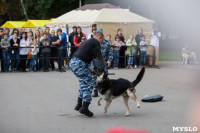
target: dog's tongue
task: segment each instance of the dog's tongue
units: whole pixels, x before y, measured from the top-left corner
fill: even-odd
[[[145,130],[137,130],[125,129],[117,127],[118,128],[113,128],[109,129],[106,133],[151,133]]]

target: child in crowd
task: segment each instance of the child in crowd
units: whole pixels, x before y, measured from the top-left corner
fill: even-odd
[[[131,35],[129,40],[127,41],[126,45],[127,47],[126,54],[129,55],[128,62],[128,66],[126,67],[132,69],[133,68],[132,64],[133,66],[133,60],[134,62],[134,66],[135,64],[134,68],[137,68],[136,61],[136,57],[134,56],[135,52],[135,46],[137,46],[137,44],[135,40],[133,35]]]
[[[115,40],[112,45],[114,48],[113,49],[114,63],[113,61],[114,64],[113,65],[115,70],[119,69],[118,68],[119,56],[120,47],[125,45],[121,40],[120,42],[120,37],[121,36],[117,35],[115,36]]]
[[[111,35],[109,33],[107,36],[107,39],[110,45],[112,45]]]
[[[142,39],[142,41],[140,43],[140,56],[139,67],[147,65],[145,64],[146,58],[146,49],[147,45],[148,45],[146,41],[146,38],[143,34]]]
[[[36,47],[38,47],[38,43],[36,39],[34,39],[33,44],[31,47],[33,47],[31,50],[31,56],[32,54],[31,59],[31,70],[35,72],[36,70],[36,64],[37,60],[36,62],[38,51],[39,53],[39,48]]]
[[[2,51],[2,56],[4,60],[3,63],[4,68],[4,72],[9,72],[9,60],[10,56],[9,52],[10,42],[8,38],[8,36],[9,35],[5,34],[4,33],[3,38],[1,41],[1,47],[3,48]]]
[[[87,39],[84,37],[83,37],[81,38],[81,42],[83,42]]]

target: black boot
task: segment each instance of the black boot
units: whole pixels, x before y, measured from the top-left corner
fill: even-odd
[[[92,97],[98,97],[98,93],[97,90],[94,90]]]
[[[78,97],[77,104],[74,109],[75,110],[79,111],[79,110],[82,106],[82,100],[83,99],[79,98]]]
[[[88,110],[88,107],[90,103],[88,102],[83,102],[83,105],[79,110],[80,113],[85,115],[89,117],[92,117],[93,115],[93,113],[92,112]]]

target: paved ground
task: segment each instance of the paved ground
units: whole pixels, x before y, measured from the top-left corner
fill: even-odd
[[[162,102],[152,103],[141,103],[141,108],[137,110],[135,102],[131,100],[129,102],[131,109],[131,116],[128,117],[124,116],[125,108],[122,98],[114,100],[109,109],[107,116],[103,112],[103,106],[98,107],[96,103],[97,98],[93,99],[90,109],[94,114],[94,118],[87,118],[75,111],[73,109],[77,99],[78,86],[78,81],[71,71],[64,73],[53,72],[45,73],[41,72],[31,73],[0,73],[0,133],[104,133],[109,128],[115,126],[120,126],[128,128],[142,129],[146,129],[154,133],[168,133],[172,132],[172,126],[187,126],[186,122],[188,106],[195,87],[196,76],[200,70],[200,65],[192,65],[186,66],[180,65],[180,62],[160,62],[161,69],[147,68],[144,78],[140,84],[136,87],[138,99],[141,100],[146,95],[152,96],[150,95],[160,94],[164,96],[164,100]],[[122,77],[130,80],[134,80],[140,69],[122,69],[118,70],[109,70],[114,73],[117,74],[109,78],[117,78]],[[102,105],[104,105],[105,101],[102,101]]]

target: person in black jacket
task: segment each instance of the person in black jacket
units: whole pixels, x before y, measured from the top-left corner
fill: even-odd
[[[10,40],[11,50],[11,71],[18,71],[19,69],[20,60],[18,59],[20,58],[19,55],[19,51],[20,39],[16,38],[18,37],[18,33],[14,32],[13,34],[13,38]]]
[[[126,67],[125,64],[125,59],[124,55],[125,57],[126,46],[124,46],[120,48],[120,56],[122,56],[124,57],[120,57],[119,60],[119,67],[121,68],[125,68]],[[120,36],[120,41],[123,41],[121,42],[126,43],[125,40],[124,36],[122,34],[122,29],[118,29],[117,31],[117,35]]]
[[[138,31],[138,33],[135,37],[135,38],[137,45],[135,48],[135,54],[136,58],[139,52],[139,56],[140,54],[140,50],[139,46],[141,41],[142,41],[142,37],[145,36],[143,34],[143,30],[141,27]]]
[[[75,46],[73,42],[74,40],[74,36],[75,36],[77,31],[77,27],[75,26],[71,27],[73,28],[73,31],[74,32],[70,33],[69,38],[69,42],[70,42],[72,47],[71,48],[71,52],[70,57],[72,57],[77,48]]]
[[[91,100],[91,95],[93,87],[91,81],[92,83],[92,75],[101,71],[104,70],[105,64],[103,57],[102,57],[100,45],[103,41],[103,34],[100,32],[99,32],[94,35],[94,38],[89,39],[85,41],[82,43],[74,54],[72,59],[70,61],[70,65],[69,65],[72,71],[77,77],[79,81],[80,85],[78,97],[78,101],[76,107],[75,105],[75,110],[79,111],[80,113],[84,114],[89,117],[93,116],[93,112],[89,111],[88,107],[92,99]],[[99,68],[96,72],[89,67],[89,65],[93,59],[94,61],[94,68]]]

